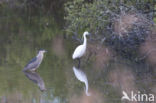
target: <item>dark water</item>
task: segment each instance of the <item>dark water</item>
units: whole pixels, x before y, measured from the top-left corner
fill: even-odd
[[[109,62],[101,62],[99,65],[94,57],[93,57],[88,61],[87,57],[83,57],[80,69],[85,73],[88,80],[89,90],[92,96],[86,96],[85,91],[85,84],[79,81],[75,76],[73,70],[73,66],[77,67],[77,62],[72,60],[71,56],[75,47],[79,44],[70,39],[65,39],[63,35],[63,30],[57,22],[56,18],[52,15],[32,15],[28,13],[22,12],[18,13],[18,11],[9,9],[4,7],[1,11],[0,16],[0,77],[0,103],[107,103],[121,103],[122,91],[140,91],[143,93],[155,93],[156,89],[155,77],[155,73],[153,68],[150,64],[140,63],[135,63],[127,60],[121,59],[112,58],[105,61]],[[38,49],[45,49],[48,51],[45,55],[42,63],[38,69],[36,74],[25,74],[22,70],[29,60],[36,56]],[[100,56],[100,57],[108,58],[104,56]]]

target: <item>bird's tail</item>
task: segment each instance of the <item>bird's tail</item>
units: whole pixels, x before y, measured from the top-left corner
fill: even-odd
[[[25,66],[24,69],[21,71],[26,72],[27,70],[27,68]]]
[[[73,53],[72,58],[73,59],[75,59],[75,55]]]
[[[21,71],[25,72],[26,70],[26,68],[25,68]]]

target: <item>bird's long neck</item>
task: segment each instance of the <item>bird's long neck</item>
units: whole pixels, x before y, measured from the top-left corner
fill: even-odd
[[[86,85],[85,89],[86,95],[88,96],[92,95],[88,92],[88,83],[89,82],[85,81],[85,87]]]
[[[86,35],[83,35],[84,39],[83,45],[87,45],[87,40]]]

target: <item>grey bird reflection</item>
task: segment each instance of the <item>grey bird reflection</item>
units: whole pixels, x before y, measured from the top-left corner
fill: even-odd
[[[77,68],[74,66],[73,65],[73,70],[75,75],[78,80],[84,83],[85,83],[85,92],[87,96],[91,96],[91,93],[88,92],[88,88],[89,88],[88,84],[88,80],[86,75],[81,69]]]
[[[46,90],[45,85],[43,80],[38,73],[34,72],[29,72],[25,71],[24,73],[28,79],[32,81],[36,84],[37,84],[39,88],[41,91],[45,91]]]

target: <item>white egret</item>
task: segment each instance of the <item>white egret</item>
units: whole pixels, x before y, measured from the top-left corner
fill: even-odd
[[[88,87],[88,80],[86,75],[82,70],[78,69],[74,66],[73,69],[75,75],[78,80],[84,83],[85,83],[85,88],[86,86],[85,91],[86,95],[88,96],[92,95],[88,92],[89,85]]]
[[[83,44],[79,45],[75,50],[72,56],[73,59],[78,59],[79,61],[79,65],[80,63],[80,59],[85,53],[86,52],[87,40],[86,36],[89,35],[88,31],[86,31],[83,33],[83,37],[84,39]]]

